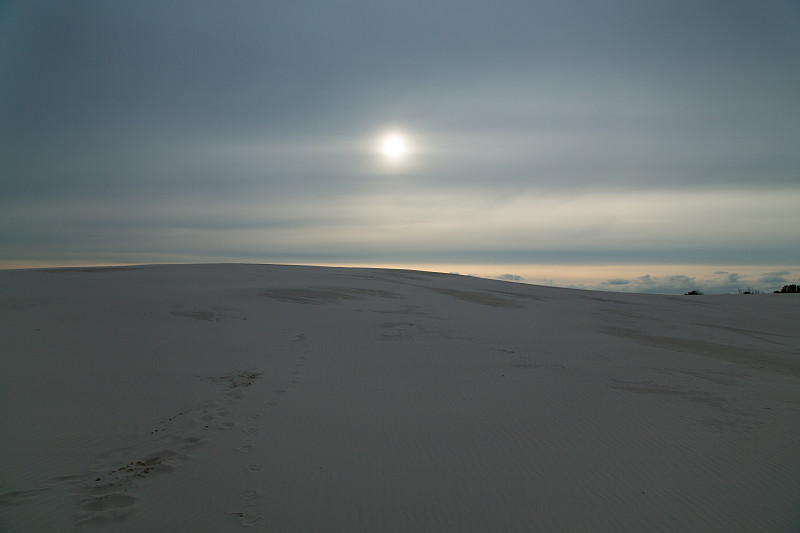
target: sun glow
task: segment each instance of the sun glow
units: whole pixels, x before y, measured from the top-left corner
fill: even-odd
[[[409,148],[408,141],[403,135],[396,133],[390,133],[383,136],[380,140],[379,149],[380,154],[385,158],[392,161],[398,161],[403,159],[408,154]]]

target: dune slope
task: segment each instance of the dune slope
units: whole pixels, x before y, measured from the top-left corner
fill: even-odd
[[[0,271],[0,531],[226,531],[244,527],[280,531],[798,531],[800,524],[800,299],[794,295],[662,296],[576,291],[413,271],[257,265],[164,265],[158,266]]]

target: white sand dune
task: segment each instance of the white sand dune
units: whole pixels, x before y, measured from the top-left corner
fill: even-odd
[[[248,525],[259,531],[800,531],[800,296],[774,294],[680,297],[576,291],[413,271],[250,265],[178,265],[141,267],[0,271],[0,413],[0,531],[232,531]]]

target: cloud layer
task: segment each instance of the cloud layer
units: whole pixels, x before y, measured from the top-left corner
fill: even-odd
[[[0,261],[117,261],[251,258],[255,261],[518,263],[566,262],[669,263],[800,265],[799,226],[800,108],[795,104],[800,81],[800,13],[790,2],[770,1],[755,7],[743,2],[520,2],[434,1],[423,4],[346,2],[260,3],[172,2],[99,3],[10,1],[0,11]],[[375,155],[376,136],[390,128],[406,132],[415,149],[404,165],[388,168]],[[606,285],[622,290],[643,290],[679,281],[614,277]]]

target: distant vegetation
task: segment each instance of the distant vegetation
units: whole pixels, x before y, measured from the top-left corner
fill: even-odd
[[[778,291],[774,291],[774,293],[800,293],[800,287],[796,284],[793,284],[789,285],[785,285]]]
[[[779,290],[772,291],[775,293],[800,293],[800,285],[794,284],[789,285],[785,285]],[[761,294],[761,290],[748,286],[746,289],[739,288],[738,291],[739,294]],[[687,295],[705,295],[701,290],[692,290],[684,294]]]

